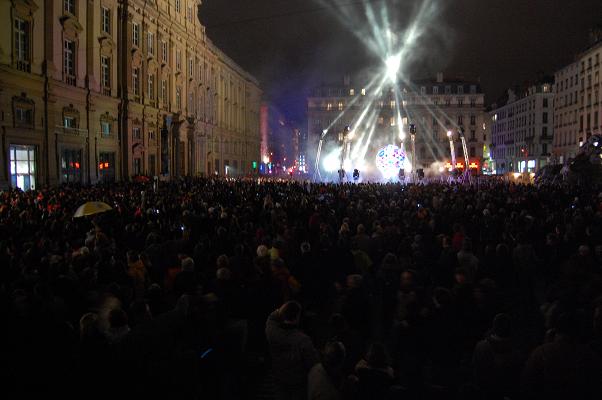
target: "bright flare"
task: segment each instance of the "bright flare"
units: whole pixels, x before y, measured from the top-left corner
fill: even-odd
[[[399,55],[389,56],[386,60],[386,66],[387,70],[386,73],[388,78],[391,82],[395,82],[397,81],[397,77],[401,64],[401,55],[397,54]]]

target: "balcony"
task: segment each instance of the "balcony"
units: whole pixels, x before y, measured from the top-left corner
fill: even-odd
[[[102,90],[102,94],[105,96],[111,96],[111,88],[109,87],[103,87]]]
[[[56,127],[55,125],[55,131],[60,134],[72,136],[77,136],[86,137],[88,134],[88,130],[86,129],[73,128],[69,127],[61,126],[57,125]]]
[[[76,86],[76,79],[75,75],[71,75],[65,74],[65,83],[72,86]]]
[[[31,72],[31,66],[29,61],[27,60],[17,60],[16,63],[16,68],[21,71],[28,72],[28,73]]]
[[[102,131],[97,131],[96,136],[97,137],[102,141],[114,141],[116,137],[117,136],[113,133],[108,133],[108,134]]]

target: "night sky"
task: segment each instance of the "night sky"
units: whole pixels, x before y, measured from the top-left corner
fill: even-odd
[[[575,53],[587,47],[589,28],[602,22],[602,0],[439,0],[442,10],[431,30],[438,33],[428,37],[422,47],[421,62],[413,63],[411,78],[424,78],[441,70],[447,75],[472,79],[480,78],[489,104],[499,97],[507,87],[536,79],[539,73],[553,74],[555,70],[571,61]],[[328,83],[341,81],[344,73],[358,73],[368,67],[378,65],[379,61],[332,13],[314,0],[204,0],[200,14],[209,36],[221,49],[244,68],[259,79],[266,98],[279,108],[287,117],[300,123],[305,121],[306,99],[309,89],[323,82]],[[386,5],[403,27],[403,17],[417,0],[367,0],[377,10]],[[361,6],[358,0],[337,0],[361,14]]]

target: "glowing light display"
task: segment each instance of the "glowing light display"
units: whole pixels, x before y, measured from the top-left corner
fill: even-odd
[[[402,149],[394,145],[388,145],[379,150],[377,153],[375,162],[377,167],[385,178],[391,178],[397,175],[401,168],[405,168],[406,154]]]

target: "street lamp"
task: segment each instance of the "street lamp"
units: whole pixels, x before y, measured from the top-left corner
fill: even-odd
[[[412,175],[414,178],[416,171],[416,156],[415,141],[416,129],[415,124],[410,124],[409,127],[410,136],[411,140],[412,162]]]
[[[452,170],[456,168],[456,159],[455,150],[453,142],[453,134],[451,130],[447,130],[447,135],[449,139],[450,149],[452,165]]]

